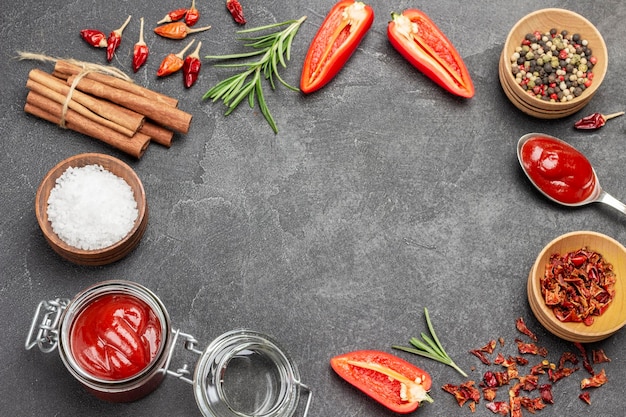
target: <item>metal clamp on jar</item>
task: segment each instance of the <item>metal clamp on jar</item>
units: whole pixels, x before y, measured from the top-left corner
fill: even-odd
[[[290,417],[296,412],[302,391],[308,393],[302,416],[307,416],[312,398],[312,391],[300,381],[300,374],[295,364],[271,337],[251,330],[236,330],[225,333],[216,339],[203,351],[197,348],[198,342],[193,336],[172,328],[169,315],[160,299],[147,288],[129,281],[114,280],[101,282],[82,291],[71,300],[61,299],[40,302],[36,310],[25,345],[27,350],[38,346],[42,352],[48,353],[58,348],[61,359],[68,370],[84,387],[97,397],[108,401],[125,402],[137,400],[155,390],[167,374],[192,385],[198,407],[204,417]],[[199,355],[193,374],[187,364],[170,371],[170,366],[176,346],[181,346],[186,351]]]

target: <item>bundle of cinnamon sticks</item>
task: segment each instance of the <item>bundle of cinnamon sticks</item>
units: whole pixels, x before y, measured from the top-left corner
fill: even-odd
[[[24,108],[25,112],[61,126],[81,133],[102,141],[138,159],[144,154],[151,141],[170,148],[175,132],[187,134],[193,116],[177,108],[178,100],[138,85],[133,82],[95,71],[87,72],[79,66],[65,60],[57,60],[52,74],[35,68],[31,70],[26,86],[29,90]]]

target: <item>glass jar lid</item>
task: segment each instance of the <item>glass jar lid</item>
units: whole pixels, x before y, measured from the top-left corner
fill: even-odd
[[[196,365],[193,384],[196,401],[204,417],[291,417],[297,408],[302,389],[308,390],[309,394],[304,416],[306,415],[311,399],[311,393],[307,386],[301,383],[299,372],[295,364],[284,352],[273,339],[266,335],[248,330],[235,330],[226,333],[214,340],[206,349]]]

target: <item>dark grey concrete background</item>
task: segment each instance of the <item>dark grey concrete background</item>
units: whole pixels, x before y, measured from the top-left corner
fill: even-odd
[[[615,119],[598,132],[576,132],[571,124],[585,113],[625,110],[624,69],[626,65],[626,3],[621,1],[501,2],[475,0],[463,2],[370,1],[377,15],[370,33],[335,80],[318,93],[307,97],[283,88],[265,94],[280,131],[275,135],[257,110],[242,106],[226,118],[223,105],[200,100],[206,90],[233,71],[215,68],[206,60],[196,86],[185,91],[179,74],[160,80],[154,75],[164,54],[182,49],[181,42],[159,39],[150,30],[168,10],[186,6],[186,1],[140,2],[127,0],[93,1],[3,1],[0,30],[2,86],[0,117],[1,155],[0,302],[0,414],[6,416],[199,416],[190,386],[170,378],[151,396],[131,404],[106,404],[85,393],[65,369],[57,355],[24,350],[24,341],[34,308],[40,300],[72,295],[93,283],[112,278],[138,281],[157,293],[168,308],[175,326],[195,336],[204,345],[227,330],[244,327],[274,335],[299,365],[303,381],[315,391],[310,416],[383,416],[392,414],[338,379],[329,366],[330,356],[364,348],[387,350],[426,329],[422,311],[427,306],[446,349],[477,382],[486,368],[467,352],[501,336],[509,343],[501,351],[514,355],[515,319],[523,316],[555,360],[572,345],[547,333],[532,316],[525,293],[527,273],[540,249],[555,236],[575,230],[595,230],[626,242],[626,217],[608,207],[562,208],[541,197],[524,178],[515,157],[515,141],[526,132],[538,131],[564,138],[584,152],[593,163],[605,190],[625,201],[623,155],[626,118]],[[130,73],[132,47],[138,36],[138,18],[144,15],[151,54],[147,65],[133,76],[137,83],[181,99],[181,108],[194,114],[191,130],[168,149],[153,145],[138,162],[88,137],[66,131],[23,113],[27,75],[32,68],[51,69],[44,64],[14,60],[19,50],[104,63],[104,52],[91,48],[78,37],[80,29],[91,27],[109,31],[119,26],[130,13],[133,17],[113,64]],[[60,160],[82,152],[101,152],[119,157],[133,166],[145,185],[151,214],[147,231],[137,250],[116,264],[95,268],[75,266],[59,258],[45,243],[34,216],[34,194],[45,173]],[[596,96],[580,114],[548,122],[523,115],[506,100],[497,77],[497,62],[506,34],[518,19],[533,10],[556,6],[576,11],[596,24],[608,45],[610,59],[607,78]],[[466,101],[449,95],[410,66],[387,42],[386,27],[390,12],[410,7],[422,8],[452,40],[468,66],[476,86],[476,97]],[[623,416],[626,379],[623,331],[592,347],[602,347],[613,362],[605,366],[609,384],[591,392],[591,407],[576,398],[584,370],[554,386],[555,404],[536,414],[542,416]],[[308,16],[294,42],[291,60],[282,74],[285,80],[297,85],[306,49],[333,0],[242,1],[250,27]],[[236,27],[220,2],[199,1],[200,23],[214,26],[209,32],[193,35],[203,42],[202,55],[231,53],[241,47],[234,40]],[[464,382],[452,369],[431,361],[396,352],[432,373],[434,404],[425,405],[416,415],[441,416],[473,415],[440,389],[443,384]],[[482,401],[474,416],[491,416]]]

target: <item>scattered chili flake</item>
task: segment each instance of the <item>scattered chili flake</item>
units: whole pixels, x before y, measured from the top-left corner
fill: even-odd
[[[469,380],[460,385],[447,384],[442,387],[443,390],[453,395],[455,398],[459,406],[462,407],[466,402],[470,401],[476,403],[478,403],[480,399],[480,391],[475,387],[475,383],[473,380]]]
[[[510,410],[509,404],[506,402],[500,401],[496,401],[494,402],[490,402],[486,404],[486,408],[487,408],[495,414],[497,414],[505,416],[509,414]]]
[[[548,370],[549,379],[554,383],[565,377],[569,376],[573,373],[579,369],[577,368],[558,368],[560,369],[552,370],[553,369]]]
[[[564,255],[556,254],[551,255],[549,262],[546,266],[544,275],[541,280],[541,289],[546,305],[552,309],[557,319],[563,322],[582,322],[588,325],[593,324],[594,318],[603,314],[610,304],[615,295],[615,284],[616,280],[612,265],[604,260],[601,254],[585,248],[570,252]]]
[[[606,355],[603,349],[599,349],[595,350],[592,350],[592,358],[593,364],[597,364],[601,363],[610,362],[611,360]]]
[[[605,373],[604,369],[599,373],[594,375],[589,378],[584,378],[581,382],[581,389],[584,389],[594,387],[599,387],[605,384],[608,380]]]
[[[497,390],[498,392],[498,387],[483,387],[482,389],[483,395],[483,399],[488,402],[492,401],[496,398]]]
[[[539,386],[540,397],[541,396],[543,402],[547,404],[554,404],[553,396],[552,391],[552,385],[550,384],[543,384]]]
[[[538,340],[537,336],[530,330],[527,327],[522,317],[519,317],[516,321],[516,326],[517,330],[531,338],[534,342],[537,342]]]
[[[543,347],[539,347],[532,343],[526,343],[519,339],[515,339],[518,347],[518,351],[522,354],[530,354],[539,355],[545,357],[547,356],[547,349]]]
[[[587,354],[586,348],[580,343],[576,342],[577,343],[574,343],[575,347],[579,350],[580,354],[583,358],[583,366],[587,371],[590,374],[594,376],[595,372],[592,367]]]
[[[579,396],[580,399],[584,402],[590,405],[591,403],[590,395],[588,391],[584,392],[582,392]]]
[[[538,398],[520,397],[520,405],[533,414],[537,411],[543,409],[545,406],[541,398],[537,397]]]

